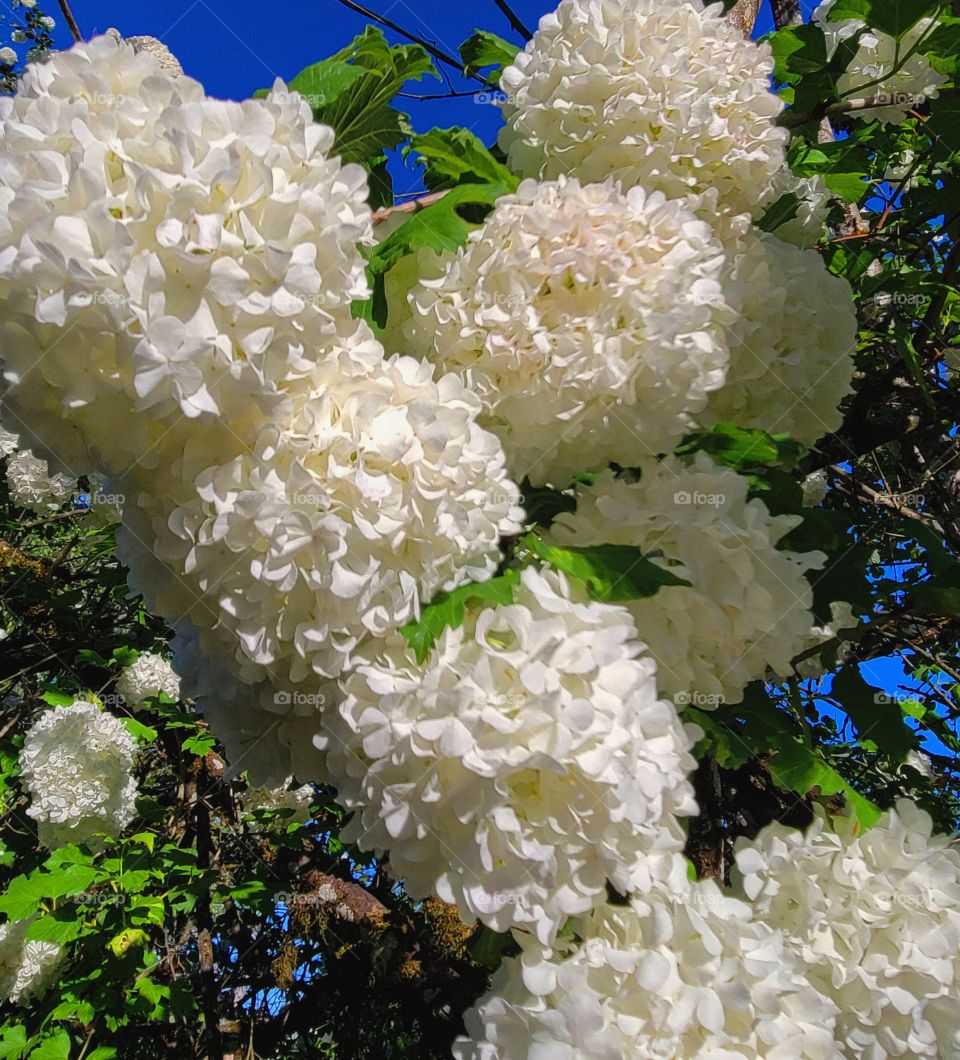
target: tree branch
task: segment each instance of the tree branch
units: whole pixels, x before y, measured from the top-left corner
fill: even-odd
[[[533,34],[516,14],[505,0],[493,0],[499,9],[507,18],[511,26],[524,40],[528,40]]]
[[[802,24],[803,20],[799,0],[771,0],[771,5],[773,20],[777,29],[792,25]]]
[[[59,5],[64,18],[75,42],[79,42],[83,40],[83,35],[73,14],[69,4],[69,0],[59,0]]]
[[[391,30],[406,39],[422,47],[437,60],[454,69],[462,76],[472,77],[491,89],[496,90],[497,86],[487,81],[479,74],[465,72],[463,63],[425,39],[409,32],[391,20],[352,0],[337,0],[345,7]]]

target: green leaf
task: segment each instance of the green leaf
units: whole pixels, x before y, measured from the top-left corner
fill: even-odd
[[[71,706],[77,698],[73,695],[53,691],[48,691],[42,694],[41,699],[48,704],[55,707],[62,706]]]
[[[111,1046],[101,1046],[96,1048],[85,1057],[85,1060],[114,1060],[117,1056],[117,1049]]]
[[[76,907],[66,907],[53,914],[41,916],[32,922],[27,931],[26,938],[31,941],[53,942],[60,945],[64,945],[76,939],[83,931],[83,923],[76,918]]]
[[[412,647],[419,662],[423,662],[433,648],[437,638],[448,628],[458,628],[463,622],[467,609],[513,603],[515,589],[520,577],[516,571],[508,570],[501,575],[486,582],[468,584],[448,593],[441,593],[422,611],[419,620],[412,622],[401,628],[400,632]]]
[[[653,596],[664,586],[689,586],[690,584],[646,557],[640,548],[610,544],[588,547],[556,547],[547,544],[531,533],[523,537],[522,544],[542,560],[585,583],[592,598],[603,601],[622,601]]]
[[[204,733],[199,733],[189,737],[182,745],[184,750],[199,757],[203,757],[213,749],[216,743],[215,738]]]
[[[880,818],[882,811],[848,784],[818,752],[799,742],[790,742],[778,748],[769,761],[769,771],[774,781],[778,786],[803,796],[815,791],[824,796],[842,795],[864,829],[872,827]]]
[[[696,433],[688,437],[676,451],[681,455],[687,455],[700,450],[707,452],[719,462],[737,470],[774,465],[788,469],[796,468],[805,453],[804,447],[785,434],[769,435],[762,431],[724,423],[717,425],[710,430]]]
[[[147,744],[151,743],[157,739],[158,734],[157,730],[144,724],[135,718],[130,716],[126,716],[120,719],[127,730],[134,738],[140,742]]]
[[[766,232],[773,232],[778,228],[796,217],[801,200],[794,192],[788,192],[780,197],[772,205],[767,208],[762,216],[757,222],[757,227]]]
[[[822,30],[814,24],[808,23],[801,25],[784,27],[770,37],[769,42],[775,62],[774,77],[775,81],[793,84],[805,74],[817,72],[823,69],[827,64],[826,41]]]
[[[870,685],[865,681],[857,668],[847,667],[834,677],[830,694],[848,715],[856,727],[860,741],[871,739],[880,750],[901,761],[915,745],[915,736],[903,721],[903,713],[896,699],[880,689]]]
[[[504,165],[496,159],[478,137],[468,130],[460,127],[443,129],[436,128],[425,134],[413,137],[407,152],[416,151],[424,165],[424,182],[429,190],[439,190],[451,188],[462,182],[502,184],[512,192],[519,184],[519,179]]]
[[[506,956],[516,951],[517,945],[510,933],[499,933],[482,924],[471,938],[468,947],[471,958],[477,963],[491,971],[495,971]]]
[[[340,85],[337,95],[330,102],[314,108],[315,119],[331,126],[337,133],[333,150],[346,162],[358,162],[373,172],[383,165],[386,151],[396,147],[408,137],[410,129],[407,115],[389,105],[408,81],[418,80],[427,75],[439,77],[428,54],[420,45],[390,46],[380,29],[369,26],[350,45],[326,62],[353,67],[363,72],[348,85]],[[371,205],[378,206],[386,204],[381,181],[380,194],[371,197]]]
[[[287,85],[290,89],[303,95],[315,113],[324,108],[332,107],[346,91],[362,78],[376,76],[373,71],[362,66],[334,59],[327,59],[304,69]]]
[[[25,1027],[19,1023],[11,1026],[4,1027],[0,1033],[0,1060],[18,1060],[25,1053],[27,1045],[27,1036]]]
[[[461,208],[478,206],[491,208],[498,198],[510,191],[510,186],[504,183],[488,184],[470,183],[451,189],[438,201],[411,214],[408,219],[385,240],[374,249],[369,264],[372,275],[384,274],[403,257],[423,247],[433,249],[439,253],[453,251],[466,243],[471,226],[459,213]]]
[[[895,38],[900,38],[915,25],[917,21],[936,11],[941,5],[940,0],[871,0],[865,19],[870,27],[886,33]],[[835,12],[831,10],[831,20],[836,20]],[[850,3],[852,0],[840,0],[840,3]]]
[[[459,53],[464,64],[465,72],[469,75],[488,70],[483,76],[488,83],[498,85],[504,68],[512,64],[520,49],[519,45],[513,44],[494,34],[483,30],[477,30],[459,46]]]
[[[61,1029],[56,1029],[52,1035],[42,1040],[39,1045],[29,1053],[30,1060],[69,1060],[71,1048],[71,1039],[67,1032]]]

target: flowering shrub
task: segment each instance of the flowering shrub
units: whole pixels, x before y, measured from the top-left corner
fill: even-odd
[[[0,641],[0,1006],[0,1057],[398,1055],[496,1057],[946,1057],[960,1050],[957,821],[957,548],[956,314],[957,22],[938,1],[832,0],[758,44],[743,33],[744,11],[690,0],[561,0],[521,48],[479,30],[460,49],[464,75],[502,107],[498,151],[462,127],[417,133],[391,101],[450,55],[366,31],[342,52],[240,103],[212,99],[156,38],[98,37],[50,55],[48,15],[19,0],[11,46],[0,57],[0,398]],[[385,159],[402,144],[421,166],[428,195],[395,203]],[[870,665],[882,656],[903,665],[909,693],[873,687]]]

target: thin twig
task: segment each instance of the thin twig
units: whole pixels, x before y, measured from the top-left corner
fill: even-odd
[[[476,79],[491,89],[495,90],[497,86],[489,82],[477,73],[465,73],[464,64],[425,39],[409,32],[393,21],[352,0],[337,0],[345,7],[395,32],[406,39],[421,46],[439,61],[457,70],[460,74]]]
[[[69,5],[69,0],[59,0],[59,5],[62,13],[75,42],[79,42],[83,40],[83,35]]]
[[[527,41],[532,36],[532,33],[525,25],[505,0],[494,0],[495,4],[507,18],[512,28]]]

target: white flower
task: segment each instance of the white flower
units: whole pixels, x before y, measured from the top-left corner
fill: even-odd
[[[697,812],[687,775],[695,764],[689,752],[692,734],[685,732],[673,705],[657,700],[654,665],[635,638],[633,623],[625,609],[590,601],[557,573],[525,569],[513,603],[470,612],[462,626],[444,631],[426,663],[418,664],[410,646],[398,635],[367,655],[344,681],[339,717],[325,717],[328,772],[345,806],[357,812],[344,835],[371,849],[389,850],[391,867],[415,898],[432,894],[456,904],[469,923],[476,918],[500,931],[523,925],[549,945],[568,916],[582,913],[605,900],[607,879],[621,892],[648,888],[684,843],[676,816]]]
[[[831,194],[819,174],[805,178],[797,177],[786,166],[775,177],[771,187],[770,198],[771,205],[784,195],[793,195],[797,199],[795,215],[772,230],[778,239],[802,248],[810,248],[823,238],[831,198]]]
[[[76,700],[73,704],[44,711],[28,732],[20,756],[21,772],[33,802],[26,812],[39,822],[41,843],[51,848],[70,843],[83,843],[98,834],[118,835],[133,818],[136,781],[131,772],[135,742],[121,721],[90,702]]]
[[[291,774],[302,780],[325,782],[326,776],[323,753],[318,746],[321,728],[320,715],[325,708],[334,709],[338,699],[336,683],[314,681],[298,686],[268,681],[250,684],[238,681],[233,671],[233,660],[210,629],[198,630],[181,621],[172,643],[176,672],[181,675],[181,697],[193,700],[213,731],[224,746],[231,773],[246,772],[250,784],[273,788],[285,786]]]
[[[313,121],[309,105],[295,93],[275,90],[267,98],[236,103],[207,99],[196,81],[162,70],[154,57],[108,35],[28,67],[19,91],[0,116],[4,153],[0,174],[0,296],[5,306],[2,333],[6,378],[12,386],[4,401],[57,451],[74,454],[81,470],[124,471],[134,462],[157,467],[177,459],[194,427],[182,418],[224,418],[240,439],[250,424],[284,403],[288,389],[304,378],[333,336],[351,326],[351,303],[367,291],[359,243],[372,239],[364,171],[330,156],[334,131]]]
[[[19,435],[0,427],[0,458],[6,457],[12,454],[18,449],[19,443]]]
[[[162,693],[175,700],[179,699],[180,680],[168,661],[161,655],[154,653],[142,653],[131,664],[124,668],[116,683],[116,691],[122,695],[128,706],[135,708],[142,705],[150,698],[157,697]]]
[[[35,916],[28,919],[0,924],[0,1000],[21,1004],[41,995],[47,990],[65,956],[65,950],[56,943],[26,939],[26,935]]]
[[[14,0],[18,5],[27,8],[34,8],[36,5],[36,0]]]
[[[749,906],[724,894],[712,881],[689,883],[680,871],[668,889],[661,886],[623,906],[606,905],[575,924],[575,943],[567,942],[552,954],[525,943],[523,956],[506,960],[494,977],[490,993],[465,1017],[469,1037],[459,1039],[453,1049],[458,1060],[512,1060],[523,1057],[551,1060],[615,1060],[695,1058],[710,1060],[762,1057],[783,1060],[838,1058],[841,1054],[832,1041],[836,1008],[806,983],[780,933],[752,919]]]
[[[831,275],[818,253],[796,248],[775,237],[763,234],[745,241],[741,252],[734,258],[725,283],[725,296],[740,312],[730,334],[731,358],[725,385],[710,394],[708,406],[699,419],[706,426],[724,422],[763,429],[769,433],[787,433],[807,446],[841,426],[840,401],[850,392],[858,324],[851,289],[846,280]]]
[[[50,16],[43,16],[39,21],[44,28],[48,30],[52,30],[56,27],[56,22],[54,18]]]
[[[756,915],[782,930],[812,984],[839,1006],[837,1035],[845,1056],[875,1060],[886,1056],[945,1057],[956,1055],[960,1026],[956,1000],[960,985],[960,855],[946,836],[933,836],[930,816],[903,799],[872,828],[861,834],[854,818],[830,820],[819,806],[814,821],[805,833],[773,823],[753,841],[738,840],[736,857],[742,891],[754,902]]]
[[[843,601],[836,601],[830,604],[831,620],[821,625],[814,625],[809,632],[809,636],[800,653],[804,653],[822,644],[826,646],[836,640],[841,631],[855,629],[858,624],[858,618],[853,612],[851,604]],[[841,664],[850,648],[850,642],[842,642],[831,651],[826,662],[818,653],[793,665],[793,672],[803,678],[818,678],[828,671],[832,663]]]
[[[22,449],[10,456],[6,465],[6,475],[11,501],[17,506],[40,513],[56,511],[73,495],[77,487],[76,480],[60,473],[50,476],[47,461],[35,456],[29,449]]]
[[[925,55],[914,49],[928,36],[935,23],[934,18],[921,18],[898,40],[886,33],[866,27],[866,23],[859,19],[829,20],[835,0],[824,0],[813,13],[812,21],[824,31],[828,58],[832,58],[840,44],[865,29],[859,39],[857,52],[836,84],[840,99],[860,99],[877,102],[878,106],[851,111],[852,115],[863,120],[875,120],[895,124],[902,122],[909,111],[924,102],[937,97],[939,86],[948,78],[933,68]]]
[[[404,330],[409,349],[461,374],[484,402],[485,424],[502,438],[514,477],[565,486],[574,473],[616,461],[631,465],[640,457],[673,449],[705,404],[708,392],[722,384],[729,355],[724,331],[734,321],[719,282],[724,262],[723,248],[707,224],[695,218],[689,203],[634,188],[625,196],[611,183],[583,186],[575,179],[546,183],[524,182],[516,195],[504,197],[462,250],[441,259],[438,279],[424,279],[409,296],[412,315]]]
[[[15,65],[18,60],[17,54],[15,50],[9,47],[2,47],[0,50],[0,63],[11,66]]]
[[[566,173],[588,182],[614,177],[627,189],[637,185],[676,196],[717,189],[721,209],[737,214],[754,212],[768,198],[772,178],[784,166],[788,133],[774,124],[783,104],[771,91],[772,57],[768,45],[745,40],[716,4],[705,9],[685,0],[562,0],[556,11],[543,17],[533,38],[501,76],[506,124],[499,139],[513,169],[523,176],[549,180]]]
[[[284,824],[303,824],[309,820],[311,803],[314,797],[314,788],[310,785],[305,785],[295,788],[290,787],[294,778],[288,777],[282,785],[275,787],[258,786],[249,788],[242,794],[244,812],[248,814],[258,811],[287,811],[280,820]]]
[[[517,487],[505,476],[503,452],[496,438],[476,425],[479,402],[453,374],[434,382],[432,366],[407,357],[383,361],[380,345],[362,328],[359,339],[315,371],[316,390],[289,425],[265,423],[251,450],[230,461],[191,471],[182,503],[175,506],[163,497],[144,499],[139,506],[153,515],[152,529],[135,536],[154,543],[155,554],[193,589],[194,599],[184,605],[183,586],[170,578],[137,580],[158,613],[187,618],[197,627],[215,623],[238,661],[243,680],[286,679],[295,684],[319,676],[338,677],[365,636],[382,636],[417,616],[420,602],[467,582],[488,579],[500,563],[499,537],[519,532],[523,515]],[[121,554],[137,556],[123,531]]]
[[[738,702],[747,683],[769,671],[789,673],[790,660],[806,646],[812,624],[812,591],[804,573],[821,565],[825,557],[819,552],[801,554],[778,550],[777,543],[801,521],[795,516],[771,516],[761,499],[748,499],[749,480],[698,452],[691,464],[674,457],[641,462],[639,483],[604,472],[592,484],[577,489],[577,511],[560,515],[549,531],[551,542],[562,546],[627,545],[638,547],[658,565],[692,584],[684,586],[663,585],[654,596],[627,601],[640,637],[656,660],[660,692],[682,705],[711,709],[720,704]]]
[[[802,482],[803,507],[818,507],[827,496],[829,486],[829,481],[825,470],[819,470],[807,475]]]

